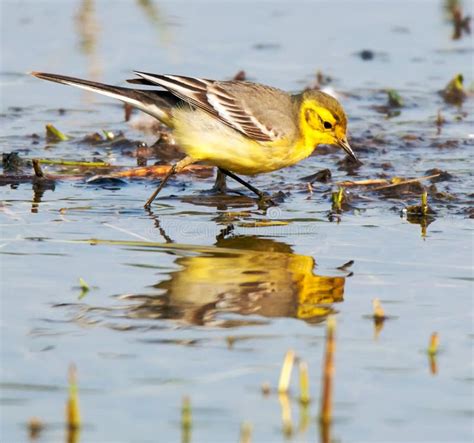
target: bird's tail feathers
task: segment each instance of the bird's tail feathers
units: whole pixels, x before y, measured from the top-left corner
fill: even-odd
[[[168,91],[154,90],[143,90],[114,86],[62,75],[39,72],[31,72],[32,75],[38,78],[76,87],[106,96],[117,99],[139,109],[163,122],[163,123],[171,127],[171,110],[180,100]]]

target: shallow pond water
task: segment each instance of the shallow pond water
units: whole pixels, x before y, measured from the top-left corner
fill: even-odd
[[[472,183],[473,101],[469,96],[462,106],[447,105],[438,93],[457,72],[464,73],[466,89],[473,83],[472,35],[452,41],[452,29],[441,2],[145,2],[70,1],[2,1],[1,152],[18,152],[23,159],[105,160],[115,165],[136,166],[136,140],[153,145],[157,135],[139,129],[147,124],[137,112],[126,124],[122,105],[74,89],[40,81],[24,74],[36,69],[120,84],[133,69],[227,79],[243,68],[249,78],[295,91],[313,83],[318,69],[333,79],[328,85],[338,94],[348,114],[353,145],[364,164],[356,169],[347,166],[340,151],[323,148],[297,166],[252,179],[255,185],[271,193],[283,191],[284,201],[263,213],[248,193],[229,181],[234,192],[225,197],[207,194],[213,183],[211,174],[185,174],[174,179],[148,212],[142,206],[158,182],[147,179],[87,183],[84,179],[56,181],[53,189],[34,187],[30,182],[1,186],[1,316],[0,433],[2,442],[27,441],[27,419],[36,415],[46,424],[39,441],[65,441],[64,406],[67,394],[67,367],[72,361],[77,365],[83,422],[79,442],[183,442],[180,421],[182,396],[191,398],[193,421],[190,442],[235,442],[243,422],[252,423],[252,442],[313,441],[320,439],[317,423],[326,316],[335,313],[338,322],[332,439],[345,442],[469,442],[474,438],[473,415]],[[309,364],[312,403],[306,412],[298,408],[296,379],[292,385],[291,412],[294,434],[285,437],[278,395],[262,396],[262,382],[276,387],[283,356],[290,347]],[[374,191],[364,187],[346,187],[348,202],[339,210],[331,205],[331,194],[343,181],[433,175],[436,168],[452,175],[401,188]],[[408,205],[417,204],[425,188],[435,216],[407,220],[402,211]],[[124,133],[126,142],[90,144],[83,137],[102,129]],[[436,330],[442,342],[435,374],[426,355],[429,337]],[[397,89],[405,103],[398,114],[386,115],[387,88]],[[53,144],[44,138],[44,125],[52,122],[73,139]],[[377,332],[371,317],[373,298],[379,298],[389,318]],[[304,178],[328,167],[333,175],[327,184]],[[80,171],[43,165],[44,172],[80,175]],[[363,60],[359,55],[362,50],[373,50],[373,60]],[[89,292],[80,290],[79,277],[89,283]],[[472,15],[472,4],[464,2],[464,13]],[[438,110],[446,122],[436,127]]]

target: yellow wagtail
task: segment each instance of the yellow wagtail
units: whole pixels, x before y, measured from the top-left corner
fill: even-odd
[[[257,194],[260,200],[264,200],[266,195],[233,173],[252,175],[276,170],[292,165],[309,156],[318,144],[332,144],[340,146],[354,161],[358,161],[346,138],[347,119],[342,107],[334,97],[317,90],[309,90],[293,95],[273,87],[245,81],[219,81],[173,75],[159,75],[135,71],[137,79],[129,80],[130,83],[152,86],[161,86],[161,90],[136,89],[113,86],[61,75],[36,72],[31,74],[39,78],[77,87],[121,100],[151,115],[173,129],[175,139],[187,156],[174,165],[144,206],[148,208],[170,177],[192,163],[201,162],[218,167],[224,173]]]

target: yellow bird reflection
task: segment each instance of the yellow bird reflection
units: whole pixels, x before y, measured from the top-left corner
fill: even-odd
[[[235,326],[236,322],[219,321],[216,316],[221,313],[234,313],[244,315],[257,315],[265,317],[290,317],[302,319],[309,322],[318,322],[334,311],[330,304],[343,301],[345,278],[344,272],[334,270],[335,276],[318,275],[314,273],[315,261],[312,257],[293,253],[290,246],[270,239],[264,239],[252,236],[239,236],[231,238],[218,240],[214,248],[203,252],[182,254],[174,261],[180,268],[170,273],[168,279],[153,286],[163,292],[157,296],[142,296],[138,295],[127,297],[139,303],[130,312],[132,317],[153,318],[168,318],[182,321],[189,324],[228,326]]]

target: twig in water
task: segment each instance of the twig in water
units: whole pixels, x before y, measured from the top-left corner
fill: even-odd
[[[182,401],[181,417],[182,443],[188,443],[190,442],[192,422],[192,416],[191,405],[189,397],[185,396]]]
[[[334,361],[335,347],[335,338],[336,322],[335,317],[329,316],[327,320],[326,345],[323,369],[322,392],[321,400],[320,421],[321,424],[326,426],[330,424],[332,420],[332,405],[333,385],[333,381],[335,369]]]
[[[436,375],[438,371],[437,362],[437,357],[439,342],[439,337],[437,332],[433,332],[430,338],[430,341],[429,346],[427,350],[429,361],[430,367],[430,371],[432,375]]]
[[[79,406],[78,388],[77,381],[77,370],[75,365],[71,364],[69,368],[68,374],[69,386],[69,395],[66,407],[66,421],[68,429],[79,429],[81,425],[81,420]]]
[[[373,309],[374,331],[374,339],[377,339],[383,327],[384,321],[385,321],[387,317],[386,318],[385,312],[378,298],[373,299]]]
[[[433,332],[430,338],[430,341],[428,349],[428,354],[432,356],[434,356],[436,355],[438,351],[439,341],[439,337],[437,332]]]
[[[285,356],[280,375],[278,387],[278,392],[287,394],[288,390],[293,366],[295,358],[295,354],[293,350],[288,350]]]
[[[283,425],[282,430],[284,435],[288,438],[293,434],[293,425],[292,418],[290,401],[287,393],[279,393],[279,400],[281,408],[282,418],[282,423]]]
[[[40,178],[44,178],[44,174],[39,163],[39,160],[37,159],[33,159],[32,162],[33,167],[35,175],[35,177]]]
[[[108,168],[112,166],[108,163],[100,161],[94,162],[82,161],[64,160],[42,159],[36,160],[41,164],[57,165],[66,166],[72,166],[89,167],[93,168],[96,167],[100,168],[101,167]]]
[[[252,439],[252,427],[250,423],[244,422],[241,426],[240,437],[239,443],[251,443]]]
[[[311,400],[309,390],[309,385],[308,366],[306,362],[299,360],[299,365],[300,391],[300,396],[299,401],[304,405],[308,405]]]

